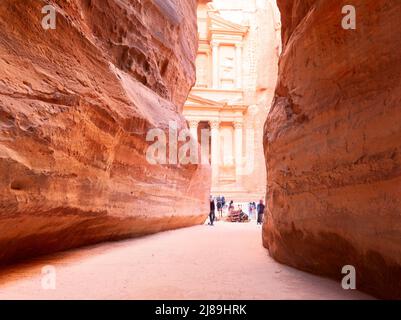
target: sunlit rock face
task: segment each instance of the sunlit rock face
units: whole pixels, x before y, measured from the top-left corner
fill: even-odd
[[[0,14],[0,264],[18,259],[105,240],[113,240],[202,223],[208,210],[209,168],[196,165],[150,165],[145,156],[149,143],[145,140],[148,130],[157,127],[167,130],[169,121],[177,121],[179,129],[186,128],[186,123],[180,113],[189,91],[195,81],[194,63],[197,47],[196,0],[135,1],[99,0],[49,1],[56,9],[56,30],[44,30],[42,26],[42,2],[34,0],[20,1],[6,0],[1,3]]]
[[[274,102],[266,123],[264,141],[268,170],[267,210],[263,236],[264,244],[276,260],[304,270],[341,279],[343,265],[353,265],[356,269],[356,287],[381,297],[401,298],[401,68],[400,48],[401,2],[388,0],[357,0],[352,2],[356,9],[356,30],[342,29],[342,7],[350,3],[343,1],[300,1],[278,0],[282,16],[284,49],[280,63],[279,78]]]

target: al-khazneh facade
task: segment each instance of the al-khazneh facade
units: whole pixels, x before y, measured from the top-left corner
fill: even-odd
[[[184,113],[193,135],[199,138],[202,129],[211,129],[210,153],[212,170],[212,195],[225,195],[227,200],[244,201],[256,201],[265,197],[266,189],[266,172],[262,141],[263,135],[263,126],[272,101],[277,74],[278,55],[281,49],[280,34],[280,17],[274,0],[214,0],[213,2],[199,1],[198,12],[199,48],[196,64],[197,74],[197,81],[189,96],[184,108]]]

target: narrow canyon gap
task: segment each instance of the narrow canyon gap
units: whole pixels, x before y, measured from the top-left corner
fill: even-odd
[[[357,288],[383,298],[401,298],[401,58],[400,52],[401,44],[401,2],[390,0],[361,0],[345,1],[323,0],[279,0],[278,4],[282,17],[283,52],[279,64],[279,77],[274,101],[265,125],[264,145],[268,171],[267,186],[267,208],[263,233],[264,244],[275,259],[303,270],[340,279],[343,265],[352,265],[356,268]],[[357,13],[356,30],[342,29],[342,7],[353,4]]]
[[[42,25],[44,2],[33,0],[20,1],[4,0],[0,7],[0,190],[0,264],[27,257],[107,240],[114,240],[203,223],[208,213],[208,198],[210,186],[210,167],[193,165],[183,167],[175,166],[149,165],[146,159],[146,132],[155,127],[167,130],[169,121],[177,121],[179,130],[187,126],[181,112],[189,91],[195,82],[195,58],[197,49],[196,0],[129,1],[96,0],[48,1],[57,11],[56,29],[43,30]]]

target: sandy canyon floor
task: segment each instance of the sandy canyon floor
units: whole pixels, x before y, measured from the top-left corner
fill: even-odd
[[[45,257],[0,271],[0,299],[371,299],[361,292],[343,290],[338,282],[308,274],[277,263],[268,254],[267,250],[262,247],[261,238],[261,227],[252,222],[247,224],[233,224],[218,222],[214,228],[206,225],[162,233],[132,240],[102,244]],[[47,265],[54,266],[56,273],[56,289],[42,289],[43,276],[42,268]]]

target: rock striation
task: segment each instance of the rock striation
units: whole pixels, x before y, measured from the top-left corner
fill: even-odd
[[[283,52],[280,60],[278,81],[274,101],[265,126],[264,145],[268,170],[266,223],[263,232],[263,240],[271,255],[279,261],[306,271],[341,279],[346,275],[341,273],[343,265],[352,265],[356,268],[356,288],[383,298],[401,298],[401,64],[401,38],[399,34],[401,27],[401,2],[389,0],[378,1],[372,0],[336,1],[323,0],[279,0],[278,4],[282,15]],[[342,8],[350,3],[356,8],[356,30],[342,29]]]
[[[169,121],[176,121],[180,130],[187,127],[181,113],[183,104],[195,80],[195,60],[197,48],[196,0],[89,0],[25,1],[3,0],[0,8],[0,264],[32,256],[108,240],[114,240],[203,223],[207,216],[210,175],[208,166],[152,165],[146,160],[147,141],[146,134],[152,127],[167,130]],[[41,11],[47,3],[56,9],[56,29],[44,30],[41,23],[45,15]]]

